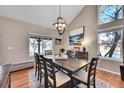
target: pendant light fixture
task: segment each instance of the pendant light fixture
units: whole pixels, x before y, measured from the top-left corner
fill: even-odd
[[[57,19],[57,22],[53,24],[56,28],[56,29],[59,33],[59,35],[62,35],[64,33],[66,26],[66,22],[63,18],[62,16],[61,18],[61,5],[59,5],[59,13],[60,11],[59,16]]]

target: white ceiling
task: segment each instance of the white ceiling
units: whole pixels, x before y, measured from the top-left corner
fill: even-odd
[[[28,6],[29,5],[25,6],[24,5],[22,6],[16,5],[14,6],[0,6],[0,16],[4,16],[7,17],[21,21],[26,22],[37,25],[41,25],[47,27],[53,28],[53,23],[55,23],[57,18],[59,15],[59,6],[55,5],[42,5],[38,6],[34,5],[30,6],[32,5]],[[65,19],[67,24],[71,24],[70,23],[80,12],[85,6],[83,5],[62,5],[61,8],[61,12],[62,10],[61,14],[64,19]]]

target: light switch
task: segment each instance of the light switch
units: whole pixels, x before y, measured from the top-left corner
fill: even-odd
[[[8,46],[8,50],[13,50],[13,47],[10,46],[9,48]]]

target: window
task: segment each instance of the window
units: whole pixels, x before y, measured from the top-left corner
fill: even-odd
[[[98,24],[102,24],[110,22],[115,21],[119,19],[122,19],[123,17],[123,6],[121,5],[102,5],[98,7]]]
[[[52,46],[53,42],[52,44],[53,40],[51,37],[37,36],[30,36],[29,41],[29,56],[33,56],[35,52],[40,54],[47,55],[52,55]]]
[[[29,42],[29,56],[33,56],[35,52],[38,53],[38,43],[36,38],[32,37],[30,37]]]
[[[121,56],[122,54],[121,50],[122,50],[121,44],[122,38],[121,40],[122,34],[121,35],[122,31],[122,27],[120,27],[116,28],[107,30],[103,30],[98,33],[98,55],[102,57],[115,59],[119,59],[123,57]]]

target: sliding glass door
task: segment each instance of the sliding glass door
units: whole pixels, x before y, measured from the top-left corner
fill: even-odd
[[[53,47],[53,39],[50,37],[49,37],[39,36],[41,37],[37,36],[39,37],[34,36],[30,36],[29,41],[29,56],[33,56],[35,52],[40,54],[47,55],[52,55],[53,54],[53,50],[52,52],[53,49],[52,50]]]

